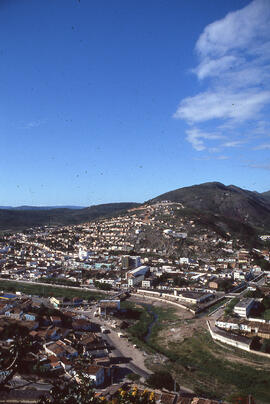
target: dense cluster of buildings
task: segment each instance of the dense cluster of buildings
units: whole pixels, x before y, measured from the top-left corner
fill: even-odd
[[[254,255],[259,256],[264,260],[269,261],[269,250],[256,250],[252,251],[244,249],[240,241],[232,239],[228,233],[225,238],[212,231],[179,214],[183,206],[179,204],[164,202],[132,209],[124,216],[94,221],[83,225],[74,226],[33,228],[23,232],[10,235],[5,235],[0,238],[0,277],[19,280],[48,281],[55,283],[72,282],[79,285],[92,285],[95,280],[117,287],[137,286],[147,288],[157,287],[170,289],[174,286],[185,285],[216,290],[224,290],[250,280],[262,274],[263,270],[254,260]],[[139,267],[148,269],[136,277]],[[266,278],[270,275],[265,273]]]
[[[32,347],[26,354],[24,360],[26,369],[40,376],[49,375],[65,376],[66,379],[73,377],[80,368],[80,362],[77,361],[78,356],[82,355],[90,360],[87,369],[87,374],[97,387],[103,386],[111,383],[112,373],[112,368],[108,346],[104,340],[98,335],[96,325],[87,318],[73,311],[58,311],[55,315],[55,310],[49,299],[33,299],[28,296],[7,294],[0,295],[0,346],[1,350],[8,349],[13,340],[9,338],[9,332],[16,327],[21,330],[22,335],[28,335]]]
[[[269,249],[246,249],[243,244],[228,233],[222,236],[181,214],[184,205],[166,201],[132,209],[127,214],[112,218],[102,219],[80,225],[60,227],[45,226],[41,228],[34,228],[14,234],[5,234],[0,237],[0,278],[26,282],[55,283],[86,288],[109,285],[115,292],[128,291],[180,305],[195,313],[222,301],[228,292],[234,292],[270,280],[270,272],[260,265],[270,261]],[[88,375],[98,388],[110,383],[114,376],[109,350],[105,342],[96,332],[94,323],[73,311],[61,311],[61,315],[55,315],[54,310],[64,308],[63,300],[52,296],[49,300],[17,295],[3,294],[0,297],[0,342],[2,349],[10,349],[6,331],[16,323],[27,330],[35,349],[26,355],[27,364],[39,372],[55,372],[66,377],[75,377],[79,368],[78,356],[83,355],[91,360],[87,369]],[[256,299],[248,298],[237,302],[234,307],[232,316],[222,316],[216,320],[215,327],[221,338],[225,338],[225,332],[233,332],[232,338],[244,338],[256,335],[263,338],[270,338],[270,324],[266,321],[256,321],[249,316],[256,303]],[[109,298],[100,302],[97,312],[100,316],[120,311],[120,300]]]

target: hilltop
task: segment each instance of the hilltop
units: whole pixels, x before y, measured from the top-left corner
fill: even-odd
[[[260,193],[243,189],[239,187],[232,185],[227,186],[219,182],[210,182],[181,188],[160,195],[146,202],[147,205],[166,200],[169,201],[182,204],[184,209],[181,214],[200,222],[212,229],[218,229],[224,233],[229,232],[235,234],[240,234],[247,238],[251,236],[256,237],[257,232],[262,233],[270,231],[270,192]],[[31,227],[50,225],[57,226],[81,224],[96,219],[113,215],[123,214],[129,209],[144,205],[132,202],[125,203],[116,203],[96,205],[85,208],[67,207],[56,208],[52,207],[21,207],[9,209],[0,209],[0,230],[19,230]]]
[[[156,197],[149,201],[151,203],[166,200],[183,204],[185,208],[190,208],[203,213],[208,212],[215,215],[219,215],[229,219],[235,220],[241,223],[246,224],[261,230],[265,230],[270,229],[270,191],[263,194],[242,189],[233,185],[227,186],[218,182],[209,182],[207,183],[181,188],[163,194]]]

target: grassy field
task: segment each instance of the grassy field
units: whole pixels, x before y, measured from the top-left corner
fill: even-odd
[[[256,403],[270,403],[270,370],[269,365],[264,367],[265,360],[259,361],[246,353],[245,360],[238,360],[241,356],[241,352],[235,352],[238,350],[227,350],[225,346],[218,345],[213,342],[209,334],[206,332],[191,337],[184,340],[181,344],[175,343],[169,344],[170,361],[166,366],[173,371],[178,382],[184,381],[184,383],[189,385],[194,391],[203,396],[220,398],[229,400],[232,393],[239,393],[240,395],[251,394],[255,399]]]
[[[161,352],[162,348],[158,346],[156,342],[158,337],[159,332],[168,327],[180,323],[181,321],[175,313],[175,309],[171,307],[166,308],[162,308],[147,304],[137,304],[127,301],[121,303],[122,308],[127,308],[137,313],[134,317],[134,322],[127,330],[127,332],[132,339],[134,343],[146,351],[150,353]],[[145,340],[148,333],[149,328],[152,324],[151,332],[147,341]]]
[[[128,332],[139,340],[139,346],[149,352],[165,355],[168,359],[164,364],[158,364],[151,359],[148,364],[152,370],[166,369],[171,373],[178,383],[190,388],[201,396],[226,400],[230,403],[230,397],[234,394],[243,395],[250,394],[254,397],[256,404],[270,404],[270,362],[267,358],[263,358],[235,348],[213,342],[208,332],[201,329],[189,337],[182,340],[175,338],[171,342],[160,336],[161,332],[172,327],[178,328],[182,326],[186,326],[190,323],[195,324],[199,319],[181,320],[176,313],[176,309],[171,307],[164,308],[153,306],[147,307],[137,305],[137,309],[141,311],[139,319],[133,326],[129,328]],[[154,318],[154,313],[159,317],[153,326],[147,343],[144,339],[148,329]]]
[[[165,346],[163,340],[159,339],[158,334],[154,334],[150,340],[151,347],[169,358],[165,366],[168,371],[172,372],[178,383],[189,387],[201,396],[212,398],[225,399],[230,401],[230,396],[234,393],[239,393],[240,395],[251,394],[255,399],[256,403],[270,403],[270,362],[268,359],[259,357],[242,351],[235,348],[230,349],[226,346],[219,345],[213,342],[208,332],[199,332],[181,342],[176,341],[172,342]]]
[[[127,310],[126,315],[125,313],[125,318],[128,322],[132,324],[126,331],[129,336],[132,340],[133,343],[150,353],[154,351],[145,343],[144,339],[146,336],[150,325],[154,320],[154,315],[147,310],[145,306],[132,303],[128,301],[123,301],[125,302],[121,302],[121,308]]]
[[[101,293],[89,291],[70,289],[70,288],[39,285],[30,284],[22,283],[14,281],[10,282],[11,281],[0,280],[0,290],[12,292],[20,291],[21,292],[30,295],[36,295],[44,297],[52,297],[50,296],[59,297],[66,297],[70,299],[74,297],[80,297],[87,300],[89,299],[94,300],[98,300],[105,297],[105,295]]]

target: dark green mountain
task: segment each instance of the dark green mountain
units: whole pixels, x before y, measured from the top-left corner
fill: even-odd
[[[270,196],[268,199],[267,195],[242,189],[232,185],[227,186],[218,182],[209,182],[204,184],[181,188],[170,192],[165,193],[151,200],[150,202],[166,200],[174,202],[179,202],[183,204],[185,208],[190,208],[200,212],[207,212],[240,222],[251,226],[261,230],[270,230]]]
[[[14,210],[0,209],[0,230],[4,230],[8,231],[19,230],[32,227],[47,225],[67,225],[78,224],[96,219],[100,217],[107,216],[119,213],[139,205],[135,203],[112,203],[110,204],[104,204],[91,206],[87,208],[74,210],[74,209],[61,208],[57,209],[31,210]]]

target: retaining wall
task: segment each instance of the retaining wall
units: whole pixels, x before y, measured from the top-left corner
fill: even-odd
[[[243,350],[248,351],[253,354],[270,359],[270,354],[257,351],[250,349],[250,345],[246,344],[243,342],[236,341],[228,336],[218,334],[213,330],[212,329],[209,321],[207,319],[207,323],[209,331],[213,340],[217,340],[221,342],[238,348]]]

